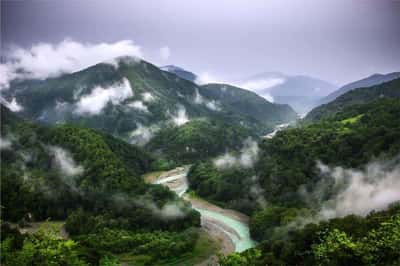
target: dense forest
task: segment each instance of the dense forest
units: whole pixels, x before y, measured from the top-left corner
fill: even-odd
[[[169,258],[173,252],[184,252],[192,249],[197,238],[197,232],[195,228],[199,226],[199,215],[173,193],[161,186],[145,184],[140,175],[150,170],[154,159],[141,149],[125,143],[106,134],[77,126],[65,124],[53,127],[39,125],[21,119],[2,106],[1,114],[2,142],[8,144],[1,149],[2,165],[1,170],[2,184],[1,188],[2,216],[2,260],[5,265],[50,265],[55,258],[47,256],[42,249],[51,249],[62,254],[65,265],[74,265],[75,261],[98,263],[106,254],[121,253],[127,249],[111,249],[106,245],[118,246],[122,235],[126,235],[127,247],[136,248],[137,254],[148,255],[148,261]],[[31,236],[21,235],[14,228],[16,223],[21,226],[33,222],[39,222],[47,219],[58,220],[66,220],[66,229],[73,240],[63,241],[48,233],[40,232]],[[105,243],[97,241],[94,237],[101,237]],[[154,245],[158,248],[160,253],[154,252]],[[44,256],[40,261],[35,256]],[[79,255],[68,256],[68,252]],[[13,224],[4,223],[5,220]]]
[[[263,140],[259,145],[260,153],[258,162],[250,170],[239,166],[233,168],[225,169],[218,168],[215,160],[207,160],[193,165],[188,176],[191,188],[199,195],[223,206],[227,206],[251,214],[250,229],[253,238],[263,243],[260,247],[261,253],[256,261],[261,265],[390,265],[397,262],[399,258],[396,252],[400,247],[400,240],[398,236],[399,208],[395,206],[387,213],[372,214],[366,218],[355,216],[335,219],[302,228],[308,222],[320,220],[323,209],[330,200],[334,200],[347,183],[352,182],[351,172],[368,170],[381,172],[380,178],[385,178],[385,171],[396,174],[400,149],[400,99],[381,99],[370,103],[351,106],[331,117],[312,124],[305,122],[296,127],[279,132],[274,138]],[[224,258],[222,265],[252,265],[245,256],[258,257],[250,252],[240,255]],[[387,250],[391,255],[382,255],[386,261],[381,263],[380,251],[385,248],[379,244],[387,234],[393,236],[391,244],[394,251]],[[344,176],[344,183],[340,184],[328,172],[340,165]],[[369,249],[378,249],[376,258],[368,257]],[[385,217],[370,226],[370,222],[381,215]],[[368,246],[359,246],[365,238]],[[374,176],[374,182],[379,182],[378,176]],[[343,254],[335,256],[339,249]],[[359,227],[351,225],[359,223]]]

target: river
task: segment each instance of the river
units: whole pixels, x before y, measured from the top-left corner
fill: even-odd
[[[187,174],[189,167],[185,166],[186,167],[179,167],[173,170],[164,173],[156,179],[152,181],[152,183],[165,185],[181,197],[191,202],[193,208],[201,214],[201,222],[202,226],[209,234],[214,235],[218,234],[222,236],[221,241],[223,241],[223,253],[228,254],[232,252],[241,252],[255,246],[256,242],[251,239],[248,225],[249,217],[236,211],[222,208],[199,198],[191,197],[189,195],[185,194],[188,188]]]

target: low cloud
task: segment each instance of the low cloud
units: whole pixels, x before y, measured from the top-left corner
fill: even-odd
[[[132,108],[136,109],[143,112],[149,112],[149,111],[147,107],[142,101],[138,100],[134,101],[128,104],[127,105]]]
[[[187,115],[186,110],[183,105],[179,105],[177,110],[176,110],[174,114],[170,114],[173,123],[178,126],[182,125],[190,121]]]
[[[171,55],[171,52],[169,47],[167,46],[163,46],[165,47],[161,47],[160,50],[160,56],[163,61],[164,61],[168,60]]]
[[[233,167],[237,167],[250,168],[255,164],[258,159],[259,148],[257,142],[249,138],[243,142],[243,147],[239,153],[235,155],[230,153],[227,153],[214,159],[213,164],[219,169],[225,169]]]
[[[143,124],[137,123],[137,128],[130,133],[130,143],[133,144],[137,145],[142,146],[148,143],[154,135],[159,129],[159,127],[157,126],[151,126],[147,127],[142,125]]]
[[[91,94],[82,95],[76,105],[75,113],[79,114],[90,115],[94,115],[98,114],[105,108],[108,103],[113,103],[111,104],[118,105],[126,99],[133,96],[133,92],[129,82],[125,77],[122,82],[105,88],[98,86],[92,89]]]
[[[369,163],[362,170],[348,169],[340,167],[330,167],[320,162],[317,165],[324,178],[333,181],[333,190],[339,192],[330,201],[323,202],[320,214],[323,218],[327,218],[342,217],[350,214],[365,215],[374,210],[381,210],[387,208],[389,204],[400,200],[400,164],[399,157],[388,162],[376,161]]]
[[[23,108],[17,101],[15,97],[14,96],[10,102],[6,100],[6,99],[1,96],[0,97],[0,103],[2,104],[6,107],[13,112],[18,112],[23,110]]]
[[[11,148],[12,142],[9,138],[5,137],[0,137],[0,150],[4,150],[9,149]]]
[[[145,92],[141,94],[142,96],[143,101],[146,102],[151,102],[155,100],[155,97],[149,92]]]
[[[84,168],[76,163],[73,158],[71,154],[66,150],[60,147],[54,146],[49,146],[48,148],[50,152],[54,157],[54,160],[56,165],[61,172],[66,176],[74,176],[82,174],[84,170]]]
[[[16,46],[9,47],[5,52],[6,63],[0,65],[0,89],[5,89],[9,87],[9,83],[12,79],[19,78],[33,78],[42,79],[57,76],[63,73],[69,73],[81,70],[100,62],[105,62],[121,56],[127,56],[142,57],[141,47],[138,46],[130,40],[124,40],[112,43],[82,43],[67,39],[57,44],[45,43],[39,43],[34,45],[28,49]]]
[[[215,111],[220,111],[221,109],[220,103],[214,100],[209,100],[203,97],[199,92],[197,88],[196,87],[195,92],[194,103],[198,104],[202,104],[206,106],[209,109]]]

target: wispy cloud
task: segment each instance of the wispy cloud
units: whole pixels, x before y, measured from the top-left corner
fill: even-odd
[[[5,52],[7,63],[0,65],[0,88],[4,89],[8,87],[11,80],[15,78],[34,78],[43,79],[56,76],[65,73],[69,73],[81,70],[97,63],[107,61],[120,56],[128,56],[143,57],[141,47],[136,45],[130,40],[124,40],[112,43],[83,43],[67,39],[57,44],[45,43],[39,43],[34,45],[28,49],[16,46],[11,47]]]
[[[225,153],[224,155],[220,156],[213,160],[214,165],[219,169],[223,169],[235,167],[251,168],[258,159],[259,148],[257,142],[249,138],[244,141],[243,146],[239,154]]]
[[[400,201],[400,164],[398,159],[386,162],[375,161],[368,164],[361,170],[342,168],[344,167],[330,167],[319,162],[318,167],[325,179],[333,180],[333,189],[339,191],[336,196],[330,200],[323,203],[320,215],[325,218],[341,217],[350,214],[366,215],[373,210],[381,210],[385,208],[391,203],[396,201]]]
[[[189,118],[186,112],[185,106],[179,105],[177,111],[176,109],[175,113],[170,114],[173,123],[178,126],[182,125],[188,122],[189,122]]]
[[[11,101],[10,102],[6,100],[6,99],[1,96],[0,97],[0,103],[7,107],[9,109],[13,112],[18,112],[23,110],[23,107],[17,102],[16,98],[13,97]]]
[[[129,82],[125,77],[122,82],[105,88],[98,86],[92,89],[91,94],[82,95],[76,105],[75,113],[79,114],[88,115],[94,115],[98,114],[105,108],[108,103],[111,103],[115,105],[119,104],[128,98],[133,96],[133,92]]]

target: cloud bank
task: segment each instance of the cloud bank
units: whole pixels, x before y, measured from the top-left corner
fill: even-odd
[[[89,43],[82,43],[67,39],[57,44],[43,43],[38,43],[27,49],[17,46],[11,47],[5,52],[6,58],[6,63],[0,65],[0,89],[4,89],[8,88],[10,80],[17,78],[35,78],[42,79],[57,76],[63,73],[69,73],[78,71],[100,62],[105,62],[117,57],[126,56],[142,57],[141,47],[136,45],[130,40],[124,40],[112,43],[99,43],[95,44]]]
[[[325,218],[342,217],[350,214],[365,215],[374,210],[381,210],[387,208],[389,204],[400,200],[400,167],[399,158],[388,162],[375,161],[368,164],[361,170],[352,169],[348,169],[340,167],[330,167],[320,162],[317,165],[321,173],[326,178],[333,180],[333,189],[338,189],[339,191],[336,196],[332,199],[323,203],[320,215]]]

